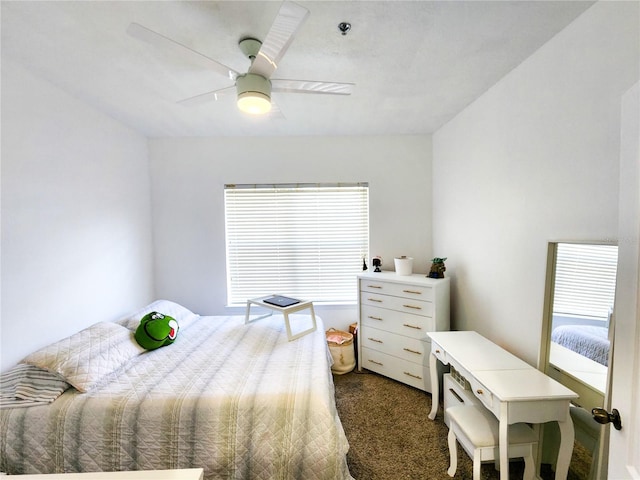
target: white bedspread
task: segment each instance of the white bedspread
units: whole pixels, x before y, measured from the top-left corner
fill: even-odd
[[[287,341],[282,316],[275,316],[244,325],[244,317],[201,317],[181,329],[175,344],[138,355],[99,386],[84,393],[69,389],[50,405],[25,408],[11,408],[0,411],[0,470],[10,473],[40,473],[184,468],[203,467],[206,479],[350,479],[346,461],[348,444],[336,411],[330,361],[321,319],[317,331],[291,342]]]
[[[552,333],[551,340],[579,354],[603,365],[607,367],[610,346],[608,336],[608,328],[588,325],[562,325],[553,329]]]

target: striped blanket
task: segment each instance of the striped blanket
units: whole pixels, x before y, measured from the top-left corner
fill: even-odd
[[[317,331],[291,342],[287,338],[282,316],[276,315],[245,325],[243,317],[199,317],[180,332],[173,345],[136,355],[105,381],[83,394],[71,387],[49,405],[0,409],[0,470],[11,474],[187,468],[203,467],[206,479],[351,479],[346,462],[348,444],[336,410],[329,355],[320,318]]]

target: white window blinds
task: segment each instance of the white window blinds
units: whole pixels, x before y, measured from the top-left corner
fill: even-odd
[[[310,185],[225,185],[225,202],[228,298],[228,304],[243,304],[248,299],[276,293],[312,301],[336,303],[357,301],[357,292],[355,276],[362,271],[363,258],[368,257],[369,222],[368,217],[368,184]]]
[[[577,244],[559,243],[557,250],[554,303],[554,313],[600,318],[604,320],[608,319],[608,313],[614,304],[617,264],[617,246],[607,245]]]

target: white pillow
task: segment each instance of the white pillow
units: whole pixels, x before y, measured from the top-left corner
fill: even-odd
[[[95,387],[108,375],[125,366],[131,359],[136,357],[145,351],[134,339],[133,332],[122,326],[112,322],[99,322],[92,326],[29,355],[22,362],[59,374],[70,384],[81,392],[85,392]]]
[[[130,330],[135,331],[139,325],[142,318],[147,314],[155,311],[174,318],[178,323],[180,329],[184,330],[196,319],[200,317],[188,309],[174,302],[166,300],[157,300],[152,303],[144,307],[136,312],[121,319],[114,322],[125,327]]]

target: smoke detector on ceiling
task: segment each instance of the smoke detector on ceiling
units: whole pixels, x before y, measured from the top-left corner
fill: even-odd
[[[351,28],[351,24],[347,22],[341,22],[338,26],[338,28],[341,32],[344,37]]]

